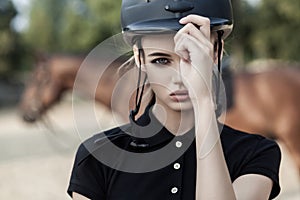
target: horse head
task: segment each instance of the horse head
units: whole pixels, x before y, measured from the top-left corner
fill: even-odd
[[[26,85],[25,89],[24,89],[20,103],[20,108],[21,114],[23,118],[26,122],[34,122],[40,119],[47,110],[60,100],[63,93],[67,90],[71,89],[73,86],[77,72],[83,59],[84,58],[79,57],[63,55],[53,55],[51,56],[43,56],[38,58],[36,62],[35,67],[30,79]]]

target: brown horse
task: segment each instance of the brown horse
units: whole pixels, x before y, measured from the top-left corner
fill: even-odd
[[[30,78],[22,95],[19,107],[24,120],[27,122],[34,122],[39,119],[50,107],[60,100],[61,96],[68,90],[72,88],[74,83],[77,71],[84,58],[83,56],[57,55],[51,55],[53,56],[45,55],[39,55],[36,60],[36,65],[34,70]]]
[[[20,100],[19,105],[19,109],[24,120],[25,121],[31,123],[41,119],[44,115],[52,106],[56,104],[67,91],[71,91],[73,89],[76,78],[79,83],[76,92],[79,91],[81,95],[91,98],[95,98],[96,101],[101,103],[111,109],[111,99],[113,91],[118,79],[118,67],[124,62],[127,57],[125,56],[120,58],[103,71],[101,78],[96,77],[97,69],[92,69],[96,66],[88,67],[81,76],[76,76],[80,67],[86,57],[82,55],[58,54],[54,54],[50,55],[40,55],[36,60],[35,69],[34,69],[30,78],[27,83]],[[97,78],[97,86],[95,92],[93,86],[93,81]]]
[[[219,118],[226,124],[241,130],[252,133],[259,133],[267,137],[275,138],[283,142],[288,148],[300,171],[300,93],[300,67],[283,67],[287,63],[277,63],[278,66],[272,67],[272,69],[257,73],[238,72],[233,77],[233,94],[232,96],[233,106],[224,114]],[[24,120],[32,122],[40,119],[43,115],[59,98],[64,92],[73,88],[76,74],[83,60],[83,57],[57,56],[52,56],[38,64],[33,77],[24,91],[22,100],[20,106]],[[94,94],[90,91],[88,95],[95,95],[95,100],[102,103],[122,116],[126,121],[128,118],[128,110],[124,109],[124,105],[117,104],[111,105],[113,91],[117,83],[117,70],[120,64],[118,62],[107,70],[107,72],[102,77]],[[136,79],[127,78],[122,85],[135,85]],[[82,79],[81,89],[85,91],[89,91],[87,81]],[[121,92],[118,98],[118,102],[126,102]],[[83,79],[89,79],[91,74],[86,74]],[[124,88],[123,93],[129,92]],[[131,103],[128,107],[134,107]]]
[[[299,173],[300,175],[300,67],[281,67],[257,73],[240,73],[235,75],[233,81],[233,104],[232,108],[228,109],[226,113],[226,117],[222,116],[223,120],[228,125],[237,129],[252,133],[259,133],[267,137],[277,139],[281,141],[286,145],[298,167]]]

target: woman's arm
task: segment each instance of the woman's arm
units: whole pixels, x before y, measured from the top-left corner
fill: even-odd
[[[234,181],[233,184],[234,189],[237,199],[250,200],[254,200],[252,199],[259,200],[265,200],[269,198],[273,183],[273,181],[269,178],[265,176],[256,174],[249,174],[241,176]],[[249,187],[250,188],[252,189],[250,191]]]
[[[217,124],[214,115],[214,111],[211,106],[199,103],[198,105],[200,108],[196,109],[195,115],[197,115],[196,119],[198,122],[195,127],[196,131],[197,167],[197,172],[196,199],[209,199],[232,200],[236,199],[251,200],[265,200],[269,199],[273,183],[271,179],[265,176],[257,174],[249,174],[238,177],[232,185],[224,156],[220,140]],[[214,117],[210,118],[202,113],[208,114],[209,113]],[[197,137],[198,133],[201,137]],[[210,123],[210,126],[206,125]]]
[[[197,104],[197,107],[194,107],[195,117],[196,151],[197,149],[197,166],[196,189],[196,199],[227,200],[233,200],[237,199],[230,177],[228,169],[226,164],[220,139],[220,135],[218,130],[213,103],[207,100],[207,102],[203,101]]]
[[[73,192],[72,195],[72,199],[75,200],[91,200],[83,196],[82,195],[75,192]]]

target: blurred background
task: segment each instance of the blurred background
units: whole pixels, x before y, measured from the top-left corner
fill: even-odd
[[[53,199],[60,200],[71,199],[65,194],[76,149],[81,140],[77,133],[72,110],[72,94],[67,82],[68,78],[59,78],[61,86],[59,92],[64,95],[58,95],[55,106],[49,104],[46,111],[41,114],[46,117],[38,118],[35,114],[24,116],[25,106],[30,103],[37,105],[42,104],[34,99],[41,94],[34,94],[24,97],[24,90],[32,85],[40,86],[49,82],[47,74],[43,77],[41,72],[36,72],[37,69],[43,69],[43,73],[51,73],[47,66],[63,64],[60,69],[67,69],[67,65],[75,65],[80,66],[84,56],[103,40],[115,34],[120,33],[120,26],[119,13],[121,0],[0,0],[0,123],[1,127],[0,138],[0,199]],[[233,32],[225,44],[226,54],[231,56],[231,67],[235,73],[250,71],[259,73],[272,68],[272,64],[280,67],[281,63],[297,68],[300,57],[300,0],[232,0],[234,11],[235,26]],[[282,187],[282,191],[278,199],[292,200],[300,198],[300,190],[299,169],[283,143],[278,141],[283,152],[283,159],[280,175]],[[111,113],[105,104],[100,103],[96,106],[97,116],[105,125],[104,129],[109,127],[113,124],[108,117]],[[88,127],[89,119],[85,118],[84,112],[89,102],[79,96],[75,101],[76,106],[82,110],[82,121],[87,122],[79,125],[89,132],[95,131],[95,127]],[[296,86],[290,93],[300,94]],[[299,107],[292,111],[300,113]],[[27,101],[26,105],[20,101]],[[32,107],[33,112],[37,107]]]

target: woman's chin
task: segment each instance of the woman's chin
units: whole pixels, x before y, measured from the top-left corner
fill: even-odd
[[[192,103],[190,101],[187,101],[183,102],[175,102],[175,103],[173,102],[169,104],[169,107],[173,110],[178,112],[189,111],[193,109]]]

